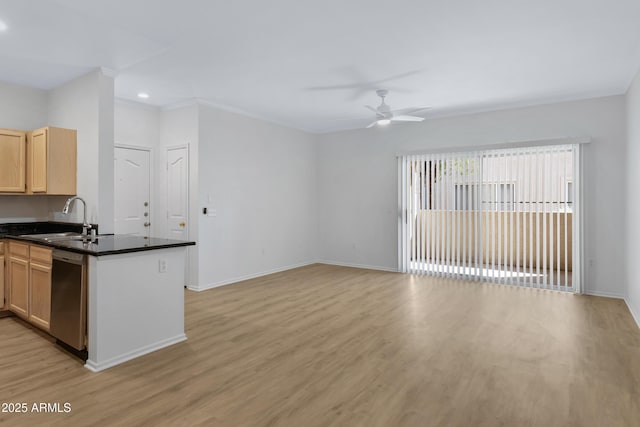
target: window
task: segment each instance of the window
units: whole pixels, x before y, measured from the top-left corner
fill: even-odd
[[[469,276],[504,283],[561,290],[580,291],[580,254],[573,255],[580,242],[580,234],[570,232],[579,226],[580,215],[574,215],[580,200],[576,190],[580,186],[578,169],[579,145],[551,145],[546,146],[402,156],[399,160],[400,218],[398,240],[399,270],[406,272],[451,277]]]
[[[477,186],[474,184],[457,184],[455,187],[455,210],[477,210]]]
[[[481,208],[486,211],[514,211],[514,197],[515,187],[514,183],[488,183],[482,185]],[[476,200],[478,192],[478,188],[477,184],[455,184],[455,210],[477,210],[478,206]]]

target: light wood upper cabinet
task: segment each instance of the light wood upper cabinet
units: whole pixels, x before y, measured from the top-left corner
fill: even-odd
[[[76,195],[77,155],[77,130],[49,127],[28,132],[26,171],[27,194],[34,194],[71,195]]]
[[[9,280],[9,309],[17,315],[26,319],[28,316],[28,298],[29,294],[28,290],[29,280],[29,265],[28,252],[29,248],[28,244],[11,241],[9,244],[8,258],[9,272],[8,276]]]
[[[0,192],[21,193],[25,193],[25,168],[26,136],[25,132],[5,129],[0,129]]]
[[[29,187],[30,192],[47,192],[47,135],[48,132],[46,128],[32,132],[29,141],[29,174],[30,172]]]

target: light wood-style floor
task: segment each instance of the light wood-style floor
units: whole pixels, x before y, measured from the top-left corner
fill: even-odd
[[[95,375],[43,337],[14,318],[0,319],[0,402],[70,402],[73,411],[68,414],[0,414],[0,424],[20,426],[52,425],[69,426],[149,425],[228,426],[640,426],[640,332],[623,301],[538,290],[431,278],[323,265],[314,265],[200,293],[186,292],[186,327],[189,340]]]

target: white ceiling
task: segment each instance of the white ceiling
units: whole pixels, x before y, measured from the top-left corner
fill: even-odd
[[[427,105],[434,107],[426,116],[430,117],[624,93],[640,65],[640,1],[636,0],[386,0],[270,0],[221,1],[207,0],[0,0],[0,19],[9,28],[0,34],[0,80],[50,89],[100,66],[115,71],[116,97],[134,100],[140,90],[151,94],[146,104],[169,106],[196,99],[311,132],[326,132],[361,127],[373,120],[363,104],[378,104],[374,89],[389,88],[388,103],[394,108]]]

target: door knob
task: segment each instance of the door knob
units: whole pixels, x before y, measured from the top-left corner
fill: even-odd
[[[186,223],[184,222],[180,222],[179,225],[181,227],[185,227],[186,225]]]
[[[145,222],[144,225],[144,227],[148,227],[152,224],[149,222]]]
[[[148,217],[149,213],[148,215],[148,212],[144,212],[144,216],[147,217]]]

